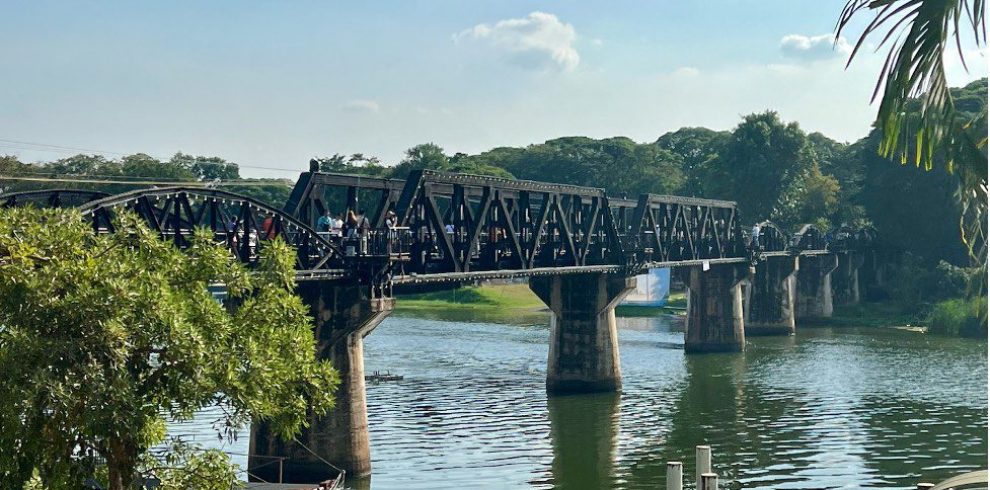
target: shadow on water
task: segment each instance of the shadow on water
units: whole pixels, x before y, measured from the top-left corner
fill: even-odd
[[[400,305],[396,312],[395,317],[410,317],[448,322],[471,323],[483,323],[513,325],[539,325],[546,324],[549,320],[549,312],[541,310],[486,308],[416,308],[402,309]]]

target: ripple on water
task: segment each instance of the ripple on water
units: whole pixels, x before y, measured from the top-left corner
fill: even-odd
[[[400,382],[368,385],[368,408],[374,475],[369,482],[374,489],[503,488],[663,488],[667,461],[684,461],[684,474],[693,479],[694,445],[712,444],[716,469],[724,481],[739,480],[746,488],[911,488],[919,480],[937,480],[985,465],[987,454],[987,343],[938,338],[881,329],[804,329],[794,338],[751,338],[744,354],[683,355],[683,326],[670,318],[618,319],[623,378],[622,396],[598,395],[546,398],[545,385],[548,329],[545,325],[519,326],[391,317],[366,339],[366,369],[390,370],[406,377]],[[193,421],[169,426],[172,433],[194,436],[199,443],[218,444],[210,423],[220,413],[207,411]],[[247,453],[246,436],[223,447],[237,454]]]

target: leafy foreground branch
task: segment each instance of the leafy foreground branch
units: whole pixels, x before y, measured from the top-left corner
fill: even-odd
[[[149,449],[165,440],[165,418],[188,419],[199,409],[221,403],[227,408],[222,424],[228,437],[252,418],[270,421],[281,436],[291,437],[305,425],[309,408],[319,415],[331,408],[338,378],[328,363],[317,361],[308,311],[292,291],[292,249],[278,240],[262,252],[260,271],[251,275],[204,231],[198,232],[185,252],[162,240],[133,215],[121,214],[115,235],[95,235],[74,210],[0,209],[0,428],[0,481],[2,488],[22,488],[32,478],[45,488],[77,488],[88,479],[96,479],[112,489],[126,489],[147,466]],[[230,298],[226,307],[216,301],[206,287],[216,283],[226,284]],[[213,469],[222,462],[216,459],[196,460],[198,464]],[[183,480],[182,487],[209,488],[209,484]]]

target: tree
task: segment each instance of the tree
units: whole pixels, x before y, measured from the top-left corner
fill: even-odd
[[[336,153],[329,157],[315,158],[320,172],[368,175],[385,177],[393,170],[382,164],[378,158],[373,156],[366,156],[361,153],[354,154],[349,157],[340,153]]]
[[[237,164],[229,162],[222,158],[218,157],[194,156],[178,152],[167,162],[171,166],[188,169],[194,174],[197,179],[202,181],[225,180],[231,180],[240,179],[239,168]]]
[[[716,131],[701,127],[685,127],[673,132],[666,133],[656,140],[656,145],[675,154],[680,156],[683,162],[682,171],[685,181],[683,186],[677,190],[678,194],[693,196],[704,197],[705,181],[709,174],[710,168],[718,158],[722,149],[731,134],[726,131]]]
[[[833,224],[832,219],[838,208],[840,186],[838,181],[835,177],[822,173],[817,162],[809,168],[801,172],[790,184],[781,196],[779,205],[774,211],[773,219],[787,229],[795,229],[800,225],[808,223],[814,224],[824,231],[831,229]]]
[[[802,154],[806,144],[806,137],[797,124],[782,122],[776,112],[768,111],[749,115],[733,130],[718,159],[712,166],[704,186],[706,196],[737,201],[742,217],[750,221],[760,221],[770,216],[780,197],[782,191],[801,169],[803,164],[810,164],[806,155]]]
[[[966,61],[961,46],[961,36],[970,34],[978,46],[986,44],[985,0],[849,0],[841,14],[837,26],[837,38],[859,13],[870,12],[874,17],[861,34],[849,58],[850,64],[870,35],[886,30],[879,46],[890,46],[884,67],[879,75],[873,99],[881,99],[875,125],[882,134],[878,147],[879,153],[886,158],[898,157],[903,165],[910,161],[929,170],[939,163],[948,171],[957,174],[962,212],[959,221],[962,240],[966,245],[972,260],[985,269],[987,265],[987,185],[988,171],[986,106],[977,114],[968,117],[958,111],[946,79],[945,54],[953,41],[965,66]],[[918,110],[910,110],[914,100],[920,103]]]
[[[332,406],[337,379],[329,363],[317,361],[308,311],[293,292],[294,252],[278,239],[262,249],[259,269],[251,274],[204,230],[198,230],[189,249],[181,251],[147,228],[136,216],[120,213],[114,234],[95,235],[76,210],[0,209],[0,427],[0,478],[8,487],[19,488],[36,472],[47,488],[78,488],[83,479],[96,476],[98,461],[105,461],[108,488],[122,490],[136,477],[141,456],[164,437],[165,415],[182,420],[203,407],[219,404],[226,410],[226,428],[240,427],[253,417],[271,422],[280,435],[291,436],[305,423],[308,407],[320,415]],[[207,287],[216,283],[225,284],[230,298],[224,306],[214,299]]]
[[[186,161],[173,161],[163,162],[143,153],[124,156],[120,162],[121,175],[128,176],[169,180],[195,181],[197,177]]]
[[[427,143],[414,146],[405,151],[406,156],[391,172],[390,177],[404,179],[414,170],[428,170],[447,171],[449,166],[449,159],[444,153],[444,149],[433,143]]]

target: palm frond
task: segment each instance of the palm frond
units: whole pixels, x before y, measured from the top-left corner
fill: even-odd
[[[879,150],[888,159],[899,155],[903,164],[913,159],[916,165],[931,169],[937,149],[942,147],[955,121],[955,111],[946,78],[944,57],[950,42],[954,42],[961,58],[963,58],[961,39],[964,23],[969,24],[978,45],[985,44],[984,0],[850,0],[843,9],[836,27],[838,38],[854,18],[865,12],[873,13],[873,18],[860,35],[848,60],[847,67],[872,35],[885,33],[877,48],[890,47],[873,94],[873,101],[880,100],[876,124],[883,134]],[[906,125],[907,104],[914,98],[921,98],[921,118],[913,124]],[[951,158],[945,163],[951,168],[954,163]]]

